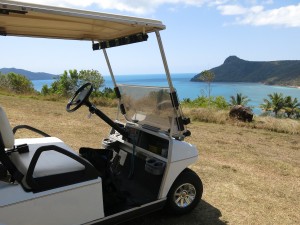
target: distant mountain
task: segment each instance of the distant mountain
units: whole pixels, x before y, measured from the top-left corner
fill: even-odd
[[[219,82],[257,82],[272,85],[297,86],[300,86],[300,60],[293,60],[271,61],[248,61],[241,59],[236,56],[230,56],[225,60],[223,64],[217,67],[210,69],[215,75],[214,81]],[[192,78],[191,81],[201,81],[197,78],[199,78],[200,74],[198,74]]]
[[[2,74],[6,74],[10,72],[11,72],[23,75],[29,79],[30,80],[47,80],[54,79],[58,77],[58,75],[51,74],[42,72],[33,72],[21,69],[13,68],[1,68],[0,71]]]

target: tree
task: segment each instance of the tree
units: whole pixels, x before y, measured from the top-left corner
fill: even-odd
[[[116,98],[116,96],[115,92],[112,88],[106,87],[105,87],[101,93],[102,96],[108,98],[112,98],[110,99]]]
[[[208,70],[205,70],[201,72],[199,78],[201,80],[207,83],[208,87],[208,97],[210,100],[211,92],[211,84],[213,81],[215,77],[214,73],[213,72]]]
[[[27,78],[25,76],[10,72],[12,73],[10,73],[3,75],[0,76],[0,83],[1,87],[8,90],[19,94],[29,93],[33,93],[34,91],[33,83]]]
[[[96,70],[81,70],[79,73],[79,86],[87,82],[89,82],[93,84],[95,90],[98,91],[99,91],[100,88],[103,87],[104,83],[104,79],[102,75]]]
[[[81,70],[79,73],[75,68],[74,70],[64,71],[64,72],[57,80],[52,83],[50,88],[48,88],[47,84],[46,86],[44,85],[41,92],[43,95],[52,94],[56,94],[67,97],[71,96],[81,85],[87,82],[88,82],[92,83],[97,93],[101,87],[102,87],[104,83],[104,79],[100,73],[96,70]]]
[[[259,106],[265,111],[273,111],[275,114],[275,116],[278,116],[278,112],[282,109],[283,109],[284,105],[284,98],[282,93],[273,93],[268,95],[269,99],[263,99],[264,103]]]
[[[48,87],[49,86],[45,84],[45,86],[44,84],[41,90],[41,94],[44,95],[49,95],[51,93],[51,89]]]
[[[231,96],[230,99],[231,97],[230,101],[230,105],[235,106],[235,105],[239,105],[246,106],[250,100],[248,97],[249,96],[245,96],[241,93],[237,93],[236,96]]]
[[[288,118],[291,118],[294,114],[295,116],[297,112],[300,107],[300,102],[298,102],[297,98],[294,98],[294,99],[290,96],[288,96],[284,98],[284,105],[283,110],[284,108],[286,115],[287,113]]]

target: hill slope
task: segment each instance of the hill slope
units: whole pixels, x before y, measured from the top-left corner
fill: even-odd
[[[7,73],[11,72],[23,75],[29,79],[30,80],[48,80],[53,79],[57,77],[57,75],[47,73],[39,72],[33,72],[21,69],[13,68],[0,68],[0,72],[3,74],[7,74]]]
[[[273,85],[279,85],[300,86],[300,60],[267,61],[263,62],[253,61],[247,61],[239,58],[235,56],[230,56],[225,60],[223,64],[217,67],[210,69],[215,75],[215,82],[258,82]],[[192,78],[191,81],[199,81],[200,74],[198,74]]]

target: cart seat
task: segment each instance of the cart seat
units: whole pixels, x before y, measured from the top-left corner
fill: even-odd
[[[43,153],[40,157],[36,165],[33,175],[34,178],[39,177],[52,176],[50,175],[61,174],[76,171],[84,170],[84,166],[78,162],[67,156],[51,150]],[[58,146],[68,151],[73,154],[77,154],[68,146],[59,139],[54,137],[47,137],[43,138],[37,138],[15,139],[15,146],[24,145],[22,144],[27,144],[29,148],[29,152],[27,153],[20,154],[17,152],[11,153],[10,157],[12,161],[17,167],[21,173],[25,174],[28,169],[31,162],[33,156],[38,148],[44,146],[49,145],[53,145]]]
[[[81,157],[60,139],[53,137],[34,138],[16,139],[15,141],[9,122],[3,109],[0,106],[0,161],[9,171],[13,177],[21,184],[25,191],[29,191],[38,192],[60,187],[98,178],[99,176],[97,170],[87,161]],[[23,151],[18,151],[22,148],[19,146],[22,146]],[[23,150],[25,145],[26,151]]]

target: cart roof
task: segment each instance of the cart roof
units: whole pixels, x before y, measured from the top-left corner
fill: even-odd
[[[49,6],[25,3],[21,2],[0,0],[0,35],[22,36],[33,37],[52,38],[78,40],[87,40],[104,41],[144,32],[148,33],[157,30],[165,29],[165,25],[160,21],[155,20],[103,13]]]

